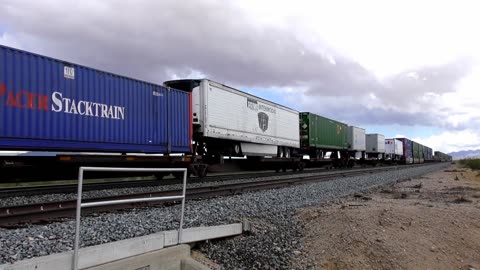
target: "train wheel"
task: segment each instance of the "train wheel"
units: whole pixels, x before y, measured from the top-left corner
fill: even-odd
[[[202,178],[207,176],[207,172],[208,172],[207,168],[208,168],[206,165],[202,164],[203,165],[199,165],[197,169],[197,177]]]
[[[180,180],[184,179],[183,178],[183,172],[175,172],[171,174],[177,179]],[[188,178],[188,174],[187,172],[187,176]]]
[[[171,173],[155,173],[154,175],[157,181],[158,180],[162,180],[164,177],[169,175]]]
[[[348,162],[348,166],[349,168],[353,168],[355,165],[355,160],[349,160]]]
[[[305,164],[304,162],[299,162],[298,167],[298,169],[300,172],[304,170]]]

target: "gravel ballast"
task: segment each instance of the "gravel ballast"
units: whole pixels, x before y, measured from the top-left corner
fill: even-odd
[[[302,248],[298,246],[302,226],[294,218],[296,209],[321,204],[355,192],[360,192],[375,186],[388,184],[401,180],[421,175],[444,168],[447,164],[436,164],[422,167],[405,168],[362,176],[340,178],[330,181],[273,190],[263,191],[213,199],[187,202],[185,212],[185,227],[207,226],[234,223],[246,219],[252,222],[253,230],[251,234],[224,240],[212,241],[201,245],[201,249],[208,257],[222,265],[227,269],[291,269],[290,258],[297,255]],[[136,209],[128,212],[104,214],[83,218],[81,230],[82,241],[81,246],[88,246],[135,237],[177,228],[179,223],[179,205],[167,208]],[[67,221],[12,230],[0,229],[0,264],[43,255],[71,250],[73,243],[75,221]]]
[[[144,193],[156,191],[179,190],[184,186],[181,184],[171,184],[167,185],[159,185],[143,187],[116,188],[112,189],[104,189],[88,191],[83,191],[82,199],[101,198],[112,196],[126,195],[136,193]],[[72,193],[59,193],[38,195],[26,196],[17,196],[1,198],[0,203],[0,207],[8,207],[22,205],[43,203],[50,202],[55,202],[69,200],[76,200],[77,196],[76,192]],[[305,176],[322,175],[334,173],[336,172],[327,170],[323,172],[311,172],[305,171],[301,173],[284,175],[285,174],[280,174],[277,176],[270,176],[250,178],[242,178],[241,174],[237,179],[217,181],[204,181],[195,179],[195,180],[190,179],[190,182],[187,182],[187,187],[190,188],[214,186],[221,184],[229,184],[250,182],[282,178],[282,179],[289,178],[296,178],[300,175]]]

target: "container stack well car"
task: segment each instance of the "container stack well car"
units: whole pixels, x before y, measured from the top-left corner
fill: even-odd
[[[379,160],[383,159],[383,157],[385,153],[385,136],[381,134],[366,134],[366,148],[367,158],[370,159],[375,159]]]
[[[365,157],[366,145],[366,140],[365,129],[353,126],[349,126],[348,129],[347,135],[348,143],[348,149],[352,158],[356,160],[357,160],[361,159]]]
[[[203,156],[203,159],[209,163],[222,163],[225,156],[232,157],[241,157],[246,156],[252,160],[275,161],[283,160],[288,161],[295,158],[296,149],[300,147],[299,112],[289,108],[247,93],[229,86],[206,79],[198,80],[175,80],[163,82],[166,86],[191,92],[193,97],[192,114],[194,128],[193,133],[195,152]]]
[[[395,161],[401,161],[402,158],[404,154],[404,150],[403,141],[402,141],[398,139],[386,139],[385,142],[385,158],[386,160]]]
[[[70,152],[67,158],[60,155],[48,156],[48,162],[43,162],[47,157],[27,157],[17,156],[1,157],[4,164],[28,163],[32,167],[37,162],[61,169],[80,160],[86,160],[85,155],[74,154],[78,152],[112,153],[116,155],[93,156],[89,161],[89,165],[95,160],[102,160],[103,164],[126,165],[127,159],[124,153],[158,154],[152,163],[141,165],[161,167],[187,166],[187,159],[192,150],[191,140],[192,122],[190,116],[190,107],[191,93],[118,75],[4,46],[0,46],[0,110],[2,118],[0,132],[0,149],[6,150]],[[58,162],[69,163],[58,167]],[[172,153],[182,154],[173,158]]]
[[[327,164],[331,163],[336,167],[344,167],[349,166],[350,156],[348,150],[348,125],[344,123],[334,120],[309,112],[300,112],[300,152],[304,155],[308,155],[310,163]]]

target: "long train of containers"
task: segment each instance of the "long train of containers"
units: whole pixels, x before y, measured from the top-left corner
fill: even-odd
[[[84,151],[125,153],[134,152],[167,154],[172,153],[195,154],[203,149],[198,140],[209,144],[209,150],[238,155],[276,155],[287,160],[297,149],[299,154],[307,154],[311,157],[323,159],[326,151],[335,151],[337,159],[385,158],[387,142],[382,134],[365,134],[365,130],[309,112],[299,112],[209,80],[182,80],[166,82],[162,85],[150,83],[27,52],[0,45],[0,111],[1,115],[0,146],[2,150],[50,151]],[[393,153],[407,164],[438,160],[448,160],[452,158],[440,152],[433,153],[432,149],[405,138],[393,140],[395,145]],[[191,145],[197,139],[197,145]]]

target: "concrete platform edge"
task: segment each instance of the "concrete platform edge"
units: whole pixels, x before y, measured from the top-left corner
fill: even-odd
[[[131,257],[161,249],[178,244],[178,231],[166,231],[149,235],[133,238],[118,241],[79,249],[79,269],[88,268]],[[12,264],[6,264],[0,265],[0,270],[39,270],[62,269],[72,269],[73,255],[73,251],[60,253],[19,261]],[[243,226],[240,222],[234,224],[204,227],[187,228],[183,230],[183,239],[182,243],[190,243],[231,236],[242,234]]]

